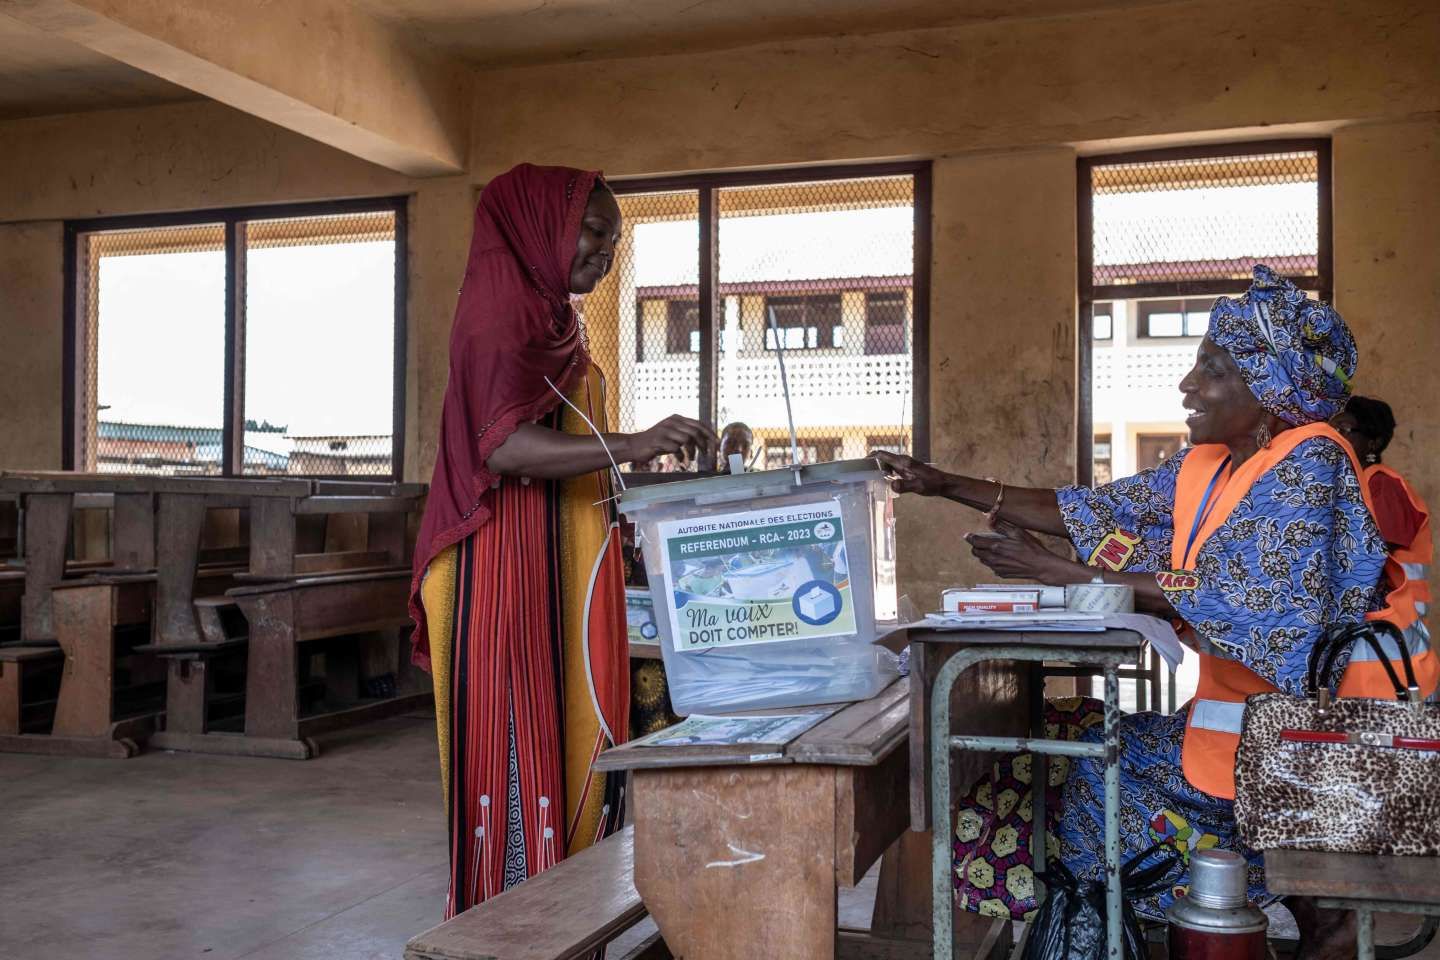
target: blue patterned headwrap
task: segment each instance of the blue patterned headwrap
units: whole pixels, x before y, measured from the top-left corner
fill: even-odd
[[[1342,317],[1328,303],[1307,299],[1302,291],[1264,265],[1255,265],[1251,288],[1239,298],[1220,297],[1215,303],[1210,314],[1208,337],[1232,356],[1252,393],[1266,410],[1295,426],[1329,419],[1345,407],[1357,362],[1357,347]]]

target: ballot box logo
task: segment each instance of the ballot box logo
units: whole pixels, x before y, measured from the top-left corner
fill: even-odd
[[[818,580],[813,580],[798,588],[792,598],[792,608],[795,615],[804,623],[817,626],[828,624],[839,616],[843,603],[840,593],[832,584]]]
[[[710,649],[854,634],[855,624],[844,524],[838,502],[823,501],[792,506],[662,522],[659,526],[671,635],[676,653],[699,653]]]

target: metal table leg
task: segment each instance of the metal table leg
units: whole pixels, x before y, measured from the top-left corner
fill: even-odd
[[[1094,758],[1105,763],[1105,785],[1108,958],[1121,958],[1119,866],[1119,724],[1118,667],[1125,661],[1119,653],[1080,659],[1072,648],[1002,648],[972,647],[960,649],[944,663],[933,682],[929,723],[931,769],[933,960],[953,960],[954,943],[951,820],[951,751],[960,749],[999,752],[1024,752]],[[1105,743],[1101,744],[1031,738],[951,736],[950,693],[959,674],[973,665],[990,659],[1035,662],[1063,660],[1097,663],[1105,668]],[[1045,784],[1032,776],[1032,793],[1037,782],[1043,791]]]
[[[1121,926],[1121,909],[1122,897],[1120,867],[1120,812],[1119,725],[1121,717],[1116,669],[1113,665],[1107,665],[1105,672],[1104,737],[1105,837],[1105,860],[1108,957],[1112,960],[1120,960],[1122,947]]]
[[[1413,956],[1428,946],[1435,934],[1440,913],[1440,905],[1381,900],[1356,900],[1343,898],[1319,897],[1316,904],[1323,908],[1355,911],[1357,918],[1357,959],[1362,960],[1383,960],[1388,957],[1396,958]],[[1400,913],[1418,915],[1427,919],[1420,930],[1406,942],[1397,944],[1375,944],[1373,916],[1376,911],[1384,913]]]
[[[1375,954],[1373,912],[1367,908],[1356,909],[1357,919],[1357,960],[1374,960]]]

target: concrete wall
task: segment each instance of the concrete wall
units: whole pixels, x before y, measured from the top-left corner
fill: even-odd
[[[0,467],[24,465],[59,468],[61,443],[62,375],[62,263],[62,225],[54,221],[0,224],[0,346]]]
[[[1356,391],[1382,398],[1392,405],[1398,422],[1395,437],[1383,459],[1407,477],[1432,507],[1440,506],[1440,403],[1434,359],[1440,355],[1440,117],[1411,122],[1364,124],[1338,130],[1333,143],[1334,169],[1336,306],[1349,323],[1361,348]]]
[[[1378,369],[1405,425],[1393,459],[1416,472],[1440,452],[1428,386],[1440,299],[1436,128],[1440,97],[1434,52],[1440,45],[1440,11],[1428,0],[1376,0],[1362,4],[1285,0],[1267,4],[1260,24],[1253,3],[1224,0],[1023,22],[770,44],[723,52],[510,69],[478,74],[469,176],[413,181],[220,106],[204,103],[0,123],[0,343],[0,399],[6,402],[0,466],[54,466],[59,462],[59,219],[330,197],[404,193],[412,195],[406,473],[428,480],[446,365],[448,330],[466,255],[475,185],[521,159],[600,166],[612,175],[915,156],[935,158],[931,375],[934,454],[941,465],[1036,484],[1062,484],[1072,477],[1075,149],[1136,138],[1224,140],[1290,123],[1342,127],[1335,140],[1337,298],[1354,320],[1365,350],[1362,380]],[[902,587],[924,608],[943,585],[980,576],[958,537],[975,515],[947,504],[905,502],[900,509]]]

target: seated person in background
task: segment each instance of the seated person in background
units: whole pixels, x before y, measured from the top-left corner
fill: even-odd
[[[754,445],[753,431],[745,423],[736,421],[729,424],[721,431],[720,438],[718,469],[723,472],[729,469],[729,455],[740,454],[743,468],[748,469],[754,459],[752,453]]]
[[[1200,683],[1196,698],[1181,714],[1139,713],[1122,718],[1120,763],[1122,859],[1164,840],[1173,844],[1187,864],[1192,849],[1217,846],[1239,851],[1250,863],[1250,897],[1266,905],[1262,855],[1239,842],[1234,819],[1234,760],[1245,696],[1270,690],[1303,695],[1310,652],[1329,626],[1384,618],[1406,632],[1423,689],[1432,691],[1440,667],[1420,639],[1410,587],[1388,558],[1358,479],[1361,464],[1327,421],[1344,406],[1357,358],[1355,342],[1339,315],[1261,265],[1246,295],[1216,300],[1194,367],[1180,382],[1193,445],[1154,469],[1097,488],[1026,489],[943,472],[907,457],[878,453],[898,492],[944,497],[990,513],[998,533],[967,537],[977,558],[998,575],[1061,585],[1094,579],[1133,586],[1138,608],[1174,620],[1199,657]],[[957,824],[957,886],[966,909],[1015,916],[1033,883],[1028,847],[1030,758],[1018,757],[995,764],[993,778],[961,808]],[[1062,786],[1056,853],[1076,876],[1100,881],[1104,865],[1103,766],[1095,760],[1052,758],[1050,784]],[[1347,914],[1320,910],[1307,900],[1293,906],[1303,934],[1301,957],[1315,960],[1354,956]],[[1100,705],[1091,699],[1050,704],[1051,736],[1100,742],[1103,732]],[[1341,693],[1391,697],[1381,662],[1350,664]],[[1086,564],[1051,553],[1028,530],[1068,538]],[[1176,893],[1173,889],[1133,904],[1140,915],[1160,919]]]
[[[1390,406],[1382,400],[1357,395],[1351,398],[1343,411],[1331,420],[1331,424],[1351,445],[1364,466],[1363,479],[1370,495],[1376,522],[1384,539],[1400,562],[1407,564],[1407,571],[1412,579],[1424,579],[1426,574],[1418,565],[1428,566],[1433,552],[1426,505],[1399,473],[1381,462],[1382,454],[1393,437],[1395,422]]]

